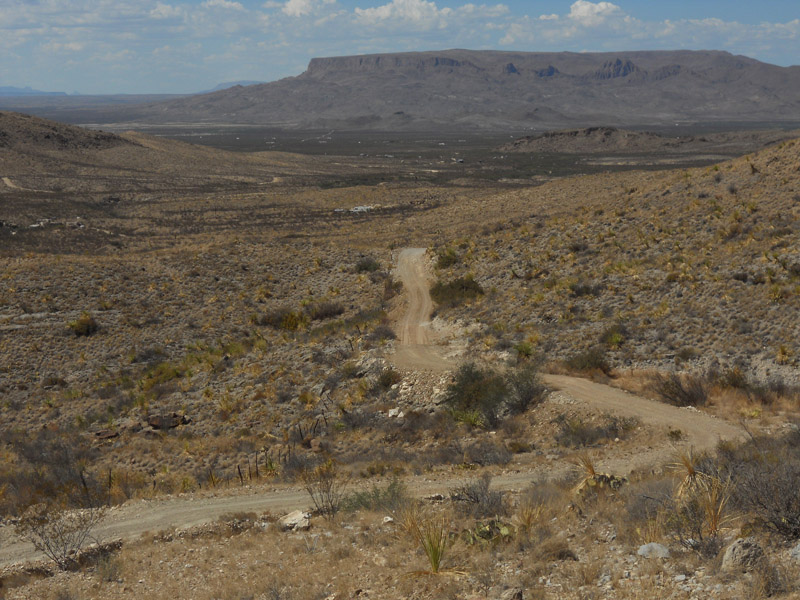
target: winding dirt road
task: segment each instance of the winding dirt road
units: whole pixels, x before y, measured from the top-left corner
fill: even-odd
[[[267,512],[280,513],[310,506],[307,493],[297,485],[248,488],[217,497],[186,496],[128,503],[112,510],[96,532],[99,540],[132,539],[146,532],[154,532],[175,527],[185,528],[212,522],[228,512]],[[721,439],[742,439],[745,432],[731,424],[695,410],[677,408],[632,395],[621,390],[579,378],[556,375],[544,375],[545,382],[568,400],[614,415],[636,417],[644,424],[661,430],[680,429],[686,442],[698,450],[712,449]],[[427,326],[433,306],[429,293],[423,249],[406,249],[399,254],[398,271],[408,295],[407,311],[399,324],[399,345],[393,361],[407,368],[425,371],[441,371],[456,367],[431,344],[431,335]],[[595,461],[599,468],[617,474],[627,474],[634,470],[645,469],[669,461],[675,450],[662,440],[649,447],[623,451],[613,446]],[[491,484],[498,489],[519,489],[542,477],[559,477],[572,469],[571,464],[563,460],[552,460],[523,471],[508,471],[495,477]],[[12,527],[0,527],[0,567],[42,558],[31,545],[14,537]],[[450,473],[406,477],[405,484],[414,495],[423,496],[435,493],[445,493],[464,479]]]
[[[630,394],[622,390],[581,378],[547,374],[542,377],[549,388],[557,390],[570,399],[598,411],[621,417],[635,417],[643,424],[661,431],[680,430],[685,442],[698,451],[712,450],[720,440],[744,440],[745,432],[739,427],[692,408],[680,408]],[[433,308],[425,266],[425,249],[403,249],[398,258],[398,273],[406,289],[409,305],[400,326],[400,345],[394,359],[396,364],[422,370],[440,371],[453,369],[457,366],[443,357],[430,342],[427,326]],[[674,453],[673,447],[663,444],[640,449],[633,453],[612,452],[598,461],[606,469],[617,474],[624,474],[668,461]]]
[[[429,291],[429,282],[425,267],[425,248],[410,248],[401,251],[398,258],[397,272],[404,286],[407,304],[406,311],[399,323],[397,332],[399,343],[394,356],[391,360],[395,366],[401,369],[431,371],[449,371],[453,366],[432,343],[433,337],[429,327],[429,322],[433,309],[433,304]]]

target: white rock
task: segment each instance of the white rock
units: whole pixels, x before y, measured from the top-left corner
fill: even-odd
[[[284,531],[304,531],[310,529],[310,514],[301,510],[296,510],[286,515],[279,520],[280,527]]]
[[[639,548],[636,554],[645,558],[670,558],[670,553],[667,547],[657,543],[649,543],[639,547]]]
[[[389,524],[394,522],[394,519],[390,516],[385,516],[383,519],[383,523],[385,524]]]

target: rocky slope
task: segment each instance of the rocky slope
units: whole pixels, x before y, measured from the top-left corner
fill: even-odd
[[[759,149],[764,145],[798,137],[800,131],[765,131],[712,133],[703,135],[668,136],[646,131],[634,131],[609,127],[590,127],[579,129],[549,131],[538,135],[522,137],[500,147],[501,152],[542,153],[588,154],[602,153],[607,154],[647,153],[656,152],[669,154],[727,152],[735,148],[752,151]]]

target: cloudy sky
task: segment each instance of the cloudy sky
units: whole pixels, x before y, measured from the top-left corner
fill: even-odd
[[[510,0],[483,4],[451,0],[0,0],[0,85],[31,86],[38,89],[88,93],[183,93],[200,91],[230,80],[271,80],[302,73],[311,57],[383,52],[456,48],[532,51],[593,51],[638,49],[721,49],[781,65],[800,64],[800,1],[770,0],[746,3],[729,0],[619,0],[615,2]]]

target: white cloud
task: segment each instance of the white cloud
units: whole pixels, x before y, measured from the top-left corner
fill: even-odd
[[[389,3],[376,7],[363,9],[355,7],[355,13],[359,21],[371,25],[389,21],[402,21],[429,26],[437,25],[442,26],[445,20],[453,11],[449,8],[439,9],[435,3],[424,0],[393,0]]]
[[[167,19],[179,17],[183,14],[182,8],[165,4],[159,3],[151,10],[149,14],[153,19]]]
[[[320,6],[335,4],[336,0],[287,0],[282,6],[282,12],[288,16],[295,17],[305,16],[316,12]],[[270,1],[266,4],[272,4]]]
[[[620,7],[610,2],[605,2],[593,3],[586,0],[578,0],[571,5],[568,18],[580,25],[586,27],[596,27],[603,24],[608,18],[622,14]]]
[[[218,8],[226,10],[245,11],[244,7],[241,3],[228,0],[207,0],[200,5],[205,8]]]
[[[557,20],[560,18],[558,14],[549,14],[547,15],[543,14],[537,18],[541,21],[552,21]]]

